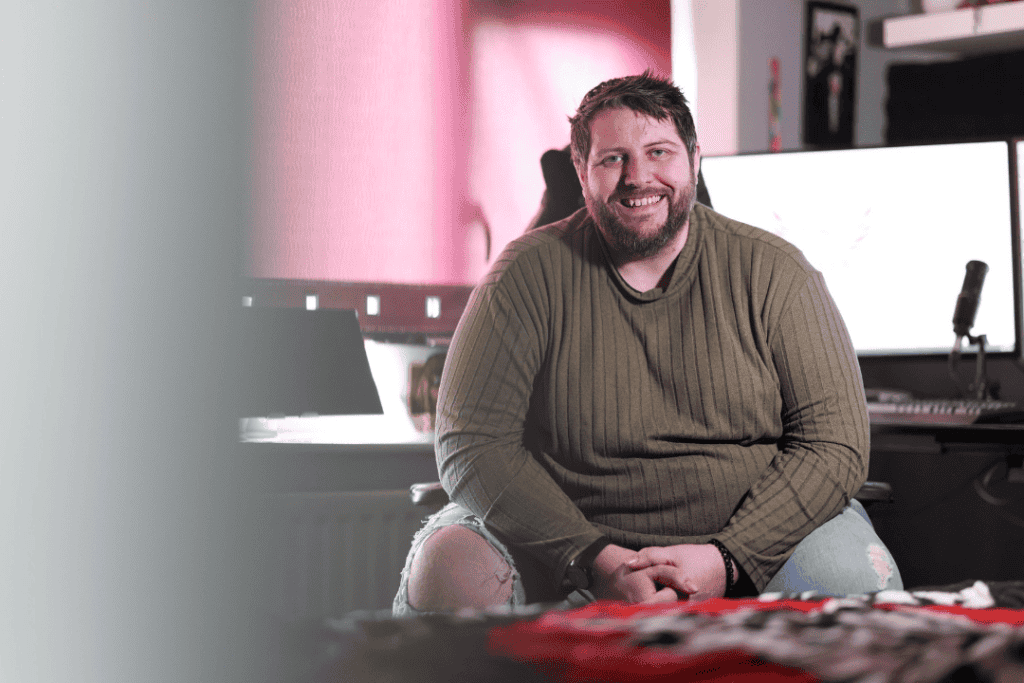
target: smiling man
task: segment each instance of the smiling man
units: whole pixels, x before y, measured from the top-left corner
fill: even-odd
[[[598,598],[643,602],[812,590],[838,596],[902,587],[895,565],[853,496],[867,475],[869,433],[860,373],[846,330],[822,279],[797,249],[774,235],[719,215],[694,200],[700,157],[693,122],[682,93],[668,81],[647,74],[604,82],[587,94],[572,121],[571,149],[587,208],[512,242],[472,296],[450,347],[439,395],[436,452],[441,479],[453,502],[429,520],[413,542],[394,607],[395,614],[567,600],[571,605]]]
[[[594,116],[590,126],[589,153],[583,158],[583,145],[574,161],[581,179],[586,205],[609,249],[616,267],[631,286],[642,291],[659,282],[670,270],[669,266],[678,254],[686,240],[690,212],[694,206],[696,193],[696,172],[699,167],[698,148],[688,149],[669,118],[660,120],[628,108],[606,108]]]

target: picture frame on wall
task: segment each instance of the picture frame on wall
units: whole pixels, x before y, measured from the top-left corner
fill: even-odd
[[[806,4],[805,54],[804,71],[803,143],[810,148],[837,148],[852,147],[854,140],[854,120],[857,62],[860,40],[858,8],[845,4],[816,0],[808,0]]]

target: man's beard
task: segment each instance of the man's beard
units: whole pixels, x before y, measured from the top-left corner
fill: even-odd
[[[646,235],[638,234],[626,226],[605,202],[593,201],[590,196],[585,197],[587,208],[613,253],[619,258],[625,260],[642,259],[656,254],[678,235],[686,225],[695,202],[695,179],[691,181],[676,200],[669,195],[664,198],[669,202],[669,209],[666,221],[656,232]]]

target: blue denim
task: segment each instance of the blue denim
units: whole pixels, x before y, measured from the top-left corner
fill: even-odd
[[[903,583],[898,569],[890,553],[876,533],[860,501],[852,500],[839,514],[804,538],[795,548],[793,554],[766,586],[764,593],[798,593],[813,591],[820,595],[837,596],[855,595],[887,590],[903,590]]]
[[[409,603],[408,590],[409,575],[414,558],[429,535],[440,528],[455,524],[465,526],[480,535],[495,549],[508,565],[512,572],[513,589],[511,598],[505,609],[510,612],[528,611],[525,584],[512,554],[502,542],[485,525],[478,516],[458,504],[449,502],[446,506],[428,518],[423,526],[415,535],[401,575],[400,585],[392,605],[392,616],[410,616],[431,613],[423,610],[418,610]],[[594,601],[593,595],[588,591],[573,591],[560,602],[550,604],[557,609],[565,609],[582,606]]]

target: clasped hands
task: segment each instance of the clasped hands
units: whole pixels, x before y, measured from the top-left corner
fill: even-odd
[[[723,596],[726,588],[726,567],[721,554],[715,546],[710,544],[693,545],[685,544],[662,547],[646,547],[637,552],[613,544],[605,547],[593,562],[594,584],[591,589],[596,598],[641,603],[673,602],[682,599],[697,601]]]

